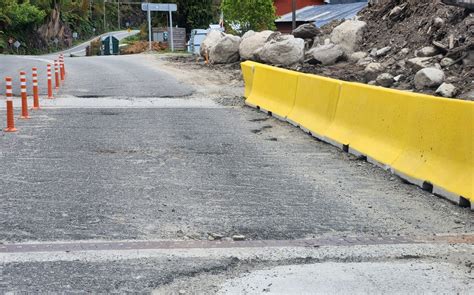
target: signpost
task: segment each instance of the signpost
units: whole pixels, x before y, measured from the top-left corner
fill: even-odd
[[[177,11],[177,6],[176,4],[166,3],[142,3],[142,9],[143,11],[147,11],[148,25],[149,33],[149,48],[151,51],[151,37],[152,33],[151,24],[151,11],[156,11],[169,12],[170,24],[170,33],[171,47],[171,51],[174,51],[173,29],[172,14],[172,12]]]

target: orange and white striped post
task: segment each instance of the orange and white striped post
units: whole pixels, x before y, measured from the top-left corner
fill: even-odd
[[[66,69],[64,60],[64,56],[61,52],[60,57],[62,63],[62,67],[64,75],[65,77],[66,75]]]
[[[32,74],[33,92],[33,109],[36,110],[40,109],[39,102],[38,83],[38,79],[37,68],[35,67],[33,68],[32,69]]]
[[[64,59],[62,53],[59,57],[60,76],[62,82],[63,81],[65,80],[65,74]]]
[[[49,99],[53,99],[53,92],[52,79],[51,64],[48,64],[47,67],[47,79],[48,93],[48,97]]]
[[[60,85],[59,68],[58,63],[59,65],[58,60],[55,60],[54,63],[55,79],[55,88],[58,89],[59,89]]]
[[[60,68],[60,77],[61,81],[64,81],[65,79],[63,64],[63,63],[60,62],[59,66]]]
[[[29,119],[28,108],[27,92],[26,77],[26,72],[22,71],[20,73],[21,101],[22,106],[22,110],[20,118],[23,119]]]
[[[12,98],[13,94],[12,85],[12,79],[11,77],[7,77],[5,78],[6,86],[6,98],[7,118],[7,126],[5,130],[4,128],[4,132],[15,132],[18,130],[15,128],[14,121],[14,117],[13,102]]]

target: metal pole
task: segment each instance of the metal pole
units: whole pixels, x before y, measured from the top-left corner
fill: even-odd
[[[104,16],[103,15],[104,21],[103,19],[104,25],[104,31],[105,33],[107,29],[106,26],[106,0],[104,0],[103,4],[103,8]]]
[[[120,3],[121,2],[117,1],[117,13],[118,29],[120,30],[121,25],[120,24]]]
[[[170,30],[171,46],[171,51],[174,52],[174,46],[173,29],[172,12],[169,6],[169,10],[170,26]]]
[[[151,19],[150,4],[148,1],[147,6],[147,12],[148,24],[149,42],[149,48],[150,52],[152,50],[152,46],[151,41],[152,43],[152,38]]]
[[[295,30],[296,28],[296,0],[292,0],[292,29]]]

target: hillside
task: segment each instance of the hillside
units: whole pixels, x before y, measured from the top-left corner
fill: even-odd
[[[98,34],[119,29],[144,27],[147,18],[140,6],[129,0],[108,0],[104,1],[82,0],[0,0],[0,53],[29,54],[43,53],[71,47],[75,42],[88,39]],[[195,27],[207,26],[217,18],[217,9],[220,2],[213,0],[174,0],[170,1],[149,1],[153,2],[174,2],[178,4],[179,10],[174,16],[179,26],[184,27],[188,30]],[[152,22],[154,26],[167,26],[167,15],[163,13],[153,13]],[[13,44],[18,41],[21,45],[17,50]]]

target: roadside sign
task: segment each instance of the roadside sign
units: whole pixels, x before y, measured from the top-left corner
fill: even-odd
[[[171,49],[172,53],[174,51],[173,28],[173,23],[172,12],[176,12],[177,10],[177,6],[176,4],[168,3],[142,3],[142,10],[147,12],[148,25],[149,45],[149,50],[151,51],[152,46],[151,45],[152,34],[151,21],[151,11],[155,11],[168,12],[169,14],[169,23],[171,42]]]
[[[77,39],[78,37],[78,33],[77,32],[73,32],[73,35],[72,35],[74,39]]]
[[[176,4],[166,3],[142,3],[142,7],[141,5],[143,11],[160,11],[164,12],[173,11],[177,11],[177,6]]]
[[[22,44],[18,41],[16,41],[12,44],[17,48],[19,48],[21,45]]]

